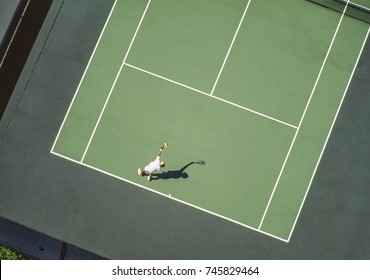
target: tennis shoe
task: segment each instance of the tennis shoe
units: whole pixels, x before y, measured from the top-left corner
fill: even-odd
[[[140,167],[138,170],[138,175],[141,175],[142,173]]]
[[[150,181],[151,181],[151,176],[147,176],[147,180]]]

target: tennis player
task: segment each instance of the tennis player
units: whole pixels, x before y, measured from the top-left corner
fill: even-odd
[[[165,146],[166,145],[162,145],[162,146],[158,152],[157,155],[156,159],[143,168],[139,168],[138,171],[138,175],[148,174],[147,180],[150,181],[152,177],[153,172],[158,171],[163,167],[165,166],[165,162],[160,160],[161,153],[163,150]]]

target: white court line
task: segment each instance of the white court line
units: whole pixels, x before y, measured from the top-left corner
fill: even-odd
[[[88,143],[81,159],[82,163],[90,146],[92,140],[95,134],[97,127],[98,127],[105,110],[119,77],[127,58],[138,32],[140,28],[146,13],[148,9],[151,2],[151,0],[149,0],[146,6],[142,16],[136,29],[134,34],[127,51],[121,65],[117,74],[114,81],[103,107],[96,124],[88,142]]]
[[[130,184],[144,189],[173,200],[191,207],[228,221],[257,232],[285,242],[287,242],[287,240],[281,238],[247,225],[237,221],[221,215],[201,207],[192,204],[169,195],[160,192],[150,188],[124,178],[114,174],[95,167],[83,162],[78,161],[68,157],[55,152],[50,152],[53,154],[64,159],[68,160],[83,166],[94,170],[99,172]]]
[[[351,1],[349,1],[350,4],[359,8],[365,10],[369,12],[370,10],[369,8],[364,6]]]
[[[209,94],[205,92],[194,88],[181,83],[175,81],[164,77],[160,75],[154,73],[143,69],[130,64],[129,63],[125,63],[125,65],[129,67],[142,72],[153,76],[166,81],[180,86],[191,90],[208,96]]]
[[[231,45],[230,45],[224,60],[220,70],[218,74],[215,82],[211,91],[210,95],[213,96],[214,91],[218,83],[220,77],[230,53],[233,46],[235,40],[239,31],[243,21],[248,9],[251,2],[251,0],[249,0],[243,14],[236,31],[234,35],[232,40]]]
[[[297,221],[305,201],[313,180],[322,157],[326,147],[332,131],[342,105],[345,98],[353,77],[359,61],[360,59],[370,33],[370,28],[369,28],[361,48],[355,64],[348,82],[341,100],[333,121],[328,134],[325,142],[316,165],[313,173],[310,180],[309,184],[302,202],[297,215],[294,223],[288,238],[288,243],[290,239],[295,227]]]
[[[233,106],[244,110],[258,115],[262,117],[266,118],[284,125],[297,129],[297,126],[288,123],[269,116],[256,111],[248,108],[229,101],[221,98],[219,97],[213,96],[203,91],[194,88],[175,81],[162,76],[143,69],[133,65],[126,63],[124,64],[129,67],[147,74],[177,85],[178,85],[191,90],[202,94],[208,97],[215,99]]]
[[[237,104],[221,98],[216,96],[209,96],[211,97],[218,100],[231,105],[239,108],[250,112],[260,116],[266,118],[284,125],[288,126],[292,128],[297,129],[297,126],[293,125],[283,121],[277,119],[264,114],[248,108],[242,106]]]
[[[53,151],[60,134],[72,107],[74,103],[75,99],[83,81],[88,70],[95,53],[100,42],[104,32],[113,12],[117,2],[117,0],[115,0],[107,19],[101,32],[98,39],[91,56],[85,69],[81,79],[75,92],[71,102],[64,118],[63,121],[52,146],[51,151]]]
[[[287,154],[282,166],[270,197],[259,225],[258,229],[261,229],[264,220],[267,212],[271,203],[273,197],[279,183],[287,162],[289,158],[296,139],[305,116],[308,108],[312,99],[314,93],[316,89],[318,83],[321,77],[321,75],[326,64],[326,62],[330,53],[340,27],[345,14],[346,10],[348,6],[348,1],[342,13],[341,17],[337,26],[334,34],[323,62],[316,80],[305,108],[302,116],[301,117],[299,124]]]

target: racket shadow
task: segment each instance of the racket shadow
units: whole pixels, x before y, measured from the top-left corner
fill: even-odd
[[[194,164],[201,165],[205,165],[205,161],[198,161],[194,162],[191,162],[187,164],[181,168],[177,170],[171,170],[160,173],[156,173],[152,175],[152,180],[158,180],[177,179],[186,179],[190,176],[185,171],[187,168]]]

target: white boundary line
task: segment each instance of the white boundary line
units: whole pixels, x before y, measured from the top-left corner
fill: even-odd
[[[151,2],[151,0],[149,0],[146,6],[138,25],[136,29],[132,39],[126,53],[118,72],[111,88],[102,110],[97,121],[97,122],[91,135],[85,150],[81,159],[82,163],[90,146],[92,140],[95,134],[97,127],[98,127],[105,110],[119,77],[127,58],[133,44],[135,40],[144,18],[147,11]]]
[[[370,9],[369,8],[362,5],[355,3],[357,2],[349,1],[350,5],[351,3],[352,5],[368,11],[370,11]]]
[[[68,160],[83,166],[94,170],[99,172],[130,184],[144,189],[173,200],[183,204],[199,210],[215,216],[236,224],[249,229],[266,235],[272,237],[281,241],[288,242],[288,241],[279,237],[252,227],[237,221],[221,215],[206,209],[189,203],[169,195],[160,192],[150,188],[116,175],[95,167],[83,162],[76,160],[72,159],[68,157],[52,151],[51,153],[66,160]]]
[[[312,99],[314,93],[316,89],[318,83],[321,77],[321,75],[326,64],[326,62],[330,53],[338,32],[345,14],[346,10],[348,6],[348,1],[342,13],[341,17],[337,26],[334,34],[323,62],[316,80],[305,108],[301,118],[297,129],[285,159],[282,166],[270,197],[264,212],[263,216],[259,225],[258,229],[261,229],[263,223],[276,190],[279,183],[287,162],[289,158],[296,139],[305,116],[308,108]]]
[[[327,145],[329,139],[341,108],[344,100],[346,96],[353,77],[356,70],[363,51],[370,33],[370,28],[369,28],[361,48],[355,64],[348,82],[336,113],[328,134],[325,142],[323,147],[316,165],[314,171],[312,175],[307,189],[300,207],[294,223],[288,238],[288,243],[290,240],[291,236],[293,232],[299,216],[311,186],[313,179],[315,175],[320,162]]]
[[[243,106],[237,104],[226,100],[216,96],[213,96],[203,91],[194,88],[175,81],[162,76],[143,69],[133,65],[126,63],[124,64],[129,67],[147,74],[177,85],[178,85],[191,90],[202,94],[208,97],[213,98],[233,106],[258,115],[262,117],[266,118],[284,125],[297,129],[297,126],[288,123],[269,116]]]
[[[231,45],[230,45],[224,60],[220,70],[218,74],[215,82],[211,91],[210,95],[213,96],[214,91],[218,83],[220,77],[223,71],[225,65],[230,53],[233,46],[235,40],[237,36],[243,21],[249,7],[251,2],[251,0],[249,0],[243,14],[236,31],[234,35],[232,40]]]
[[[100,34],[91,56],[86,67],[79,83],[73,97],[65,116],[61,125],[58,132],[51,149],[51,151],[53,151],[60,134],[67,118],[73,105],[78,92],[89,68],[98,46],[104,33],[108,23],[115,8],[117,1],[118,0],[115,0],[107,19]]]

